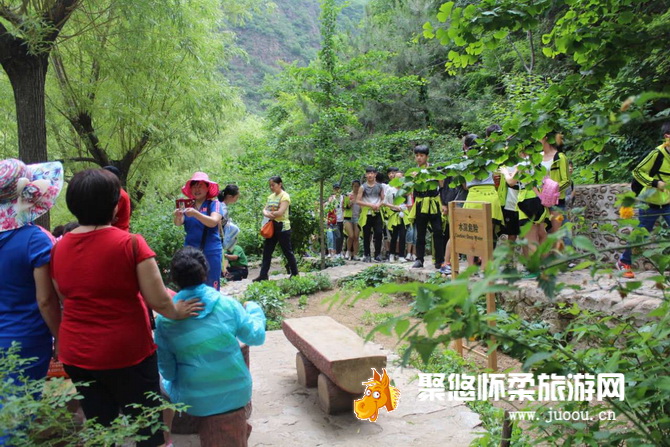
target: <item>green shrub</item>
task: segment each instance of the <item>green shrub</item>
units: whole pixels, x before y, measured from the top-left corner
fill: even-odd
[[[299,264],[299,272],[308,272],[321,271],[321,261],[318,257],[316,258],[304,258],[300,259]],[[325,258],[325,268],[338,267],[346,264],[344,258]]]
[[[268,330],[277,329],[283,318],[282,314],[285,308],[285,301],[289,295],[282,291],[275,281],[262,281],[250,284],[244,293],[242,301],[254,301],[262,308],[268,321],[267,326]]]
[[[281,291],[290,296],[308,295],[319,291],[332,288],[332,284],[328,276],[321,274],[316,274],[314,275],[306,275],[294,277],[277,281],[277,284]]]
[[[444,373],[446,378],[449,374],[476,374],[481,373],[477,365],[463,358],[453,350],[435,350],[431,356],[428,362],[424,363],[414,352],[409,359],[409,364],[425,373]],[[500,445],[501,440],[504,410],[494,406],[488,401],[475,401],[464,402],[466,405],[479,414],[482,424],[486,431],[483,435],[475,439],[469,446],[473,447],[496,447]],[[528,447],[532,445],[527,436],[523,434],[522,428],[515,424],[512,432],[511,445],[517,447]],[[405,346],[399,350],[399,356],[404,357],[407,347]]]
[[[135,418],[124,415],[118,417],[110,427],[105,427],[88,418],[83,424],[76,424],[71,413],[66,406],[71,399],[79,400],[83,397],[76,393],[72,384],[62,378],[33,380],[24,377],[22,371],[30,360],[17,356],[19,346],[15,344],[7,350],[0,349],[0,395],[3,396],[0,408],[0,435],[7,434],[7,445],[24,446],[50,446],[69,447],[115,445],[126,445],[130,441],[139,441],[145,438],[137,434],[142,428],[151,427],[154,432],[163,429],[162,411],[169,408],[182,412],[186,406],[169,404],[164,401],[156,408],[143,408],[141,414]],[[162,399],[158,396],[154,396],[158,400]]]
[[[370,267],[352,276],[342,279],[339,284],[342,287],[348,289],[360,290],[369,287],[375,287],[385,283],[400,282],[405,279],[405,272],[403,268],[383,264],[379,264]]]
[[[170,200],[147,196],[143,200],[138,208],[134,210],[131,222],[131,231],[142,235],[156,255],[156,259],[165,283],[168,279],[170,264],[174,253],[183,246],[185,236],[183,227],[175,225],[173,221],[174,202]]]

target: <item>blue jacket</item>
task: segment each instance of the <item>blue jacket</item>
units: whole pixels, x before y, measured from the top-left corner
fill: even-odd
[[[243,407],[250,401],[252,392],[252,379],[239,347],[238,339],[249,345],[260,345],[264,343],[266,319],[261,308],[253,302],[247,303],[246,309],[236,300],[222,295],[211,287],[202,284],[184,289],[174,296],[173,302],[199,297],[205,306],[204,310],[197,316],[178,321],[159,316],[156,323],[155,340],[158,347],[158,364],[164,387],[172,402],[188,404],[187,413],[196,416],[207,416],[225,412]]]

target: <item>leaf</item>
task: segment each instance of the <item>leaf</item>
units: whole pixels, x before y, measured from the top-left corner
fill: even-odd
[[[670,391],[670,377],[665,376],[667,377],[662,377],[656,380],[655,385],[656,383],[656,388],[660,389],[661,390]]]
[[[522,367],[523,371],[528,371],[535,364],[552,357],[554,353],[546,352],[538,352],[530,356],[524,363]]]
[[[437,345],[437,342],[431,341],[426,339],[422,339],[422,340],[414,342],[412,345],[415,350],[420,354],[422,360],[426,365],[429,361],[431,356]]]
[[[502,29],[493,33],[493,37],[499,40],[504,39],[509,33],[510,32],[506,29]]]
[[[588,237],[579,235],[573,238],[573,244],[575,248],[583,250],[592,253],[597,253],[598,251],[596,247],[594,246],[592,242]]]
[[[403,319],[397,322],[395,326],[395,331],[398,336],[398,337],[402,337],[402,335],[406,332],[410,325],[410,324],[409,320]]]
[[[415,305],[415,309],[419,312],[426,312],[432,307],[433,299],[433,295],[428,289],[424,288],[419,288],[417,292]]]
[[[440,9],[438,15],[438,19],[442,21],[443,22],[445,22],[448,17],[450,16],[454,5],[454,1],[450,1],[445,3],[440,6]],[[444,16],[444,20],[440,19],[440,15]]]

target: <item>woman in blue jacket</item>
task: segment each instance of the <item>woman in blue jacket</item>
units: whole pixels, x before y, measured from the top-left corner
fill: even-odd
[[[244,307],[234,299],[224,296],[204,283],[207,276],[208,265],[204,255],[200,250],[192,247],[184,247],[177,252],[172,260],[171,271],[173,280],[180,288],[173,301],[186,300],[198,296],[206,308],[197,316],[177,321],[158,316],[154,339],[158,347],[158,363],[163,385],[172,402],[188,404],[187,414],[207,418],[225,413],[239,423],[234,428],[234,433],[226,433],[230,446],[247,446],[246,440],[250,431],[246,421],[244,406],[251,401],[252,379],[241,352],[238,340],[248,345],[260,345],[264,343],[266,319],[261,308],[253,302],[247,302]],[[207,430],[200,430],[202,446],[217,444],[205,438],[210,435]]]

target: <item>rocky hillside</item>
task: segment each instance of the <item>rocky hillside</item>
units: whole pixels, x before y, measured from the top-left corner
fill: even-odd
[[[319,0],[283,0],[275,2],[275,7],[260,12],[243,26],[236,29],[238,43],[248,54],[248,59],[234,58],[227,74],[234,84],[243,90],[245,102],[250,111],[257,112],[262,109],[261,103],[263,99],[262,84],[266,75],[279,73],[281,61],[290,63],[296,61],[300,65],[307,65],[318,53],[320,38],[319,23],[320,5]],[[354,31],[364,12],[365,5],[368,0],[351,0],[339,16],[340,29],[349,32]]]

